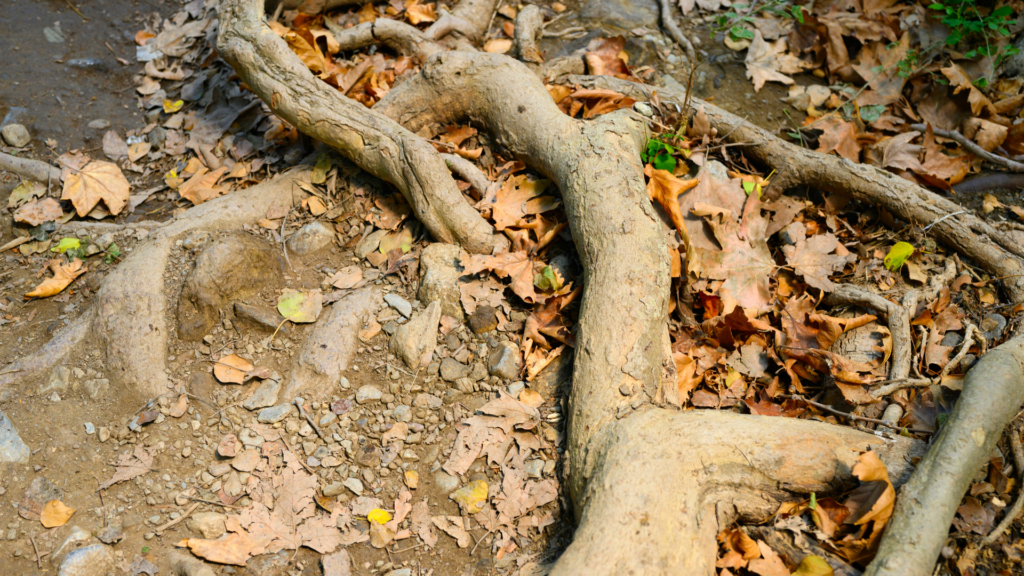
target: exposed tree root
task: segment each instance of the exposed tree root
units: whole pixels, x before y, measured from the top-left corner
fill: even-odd
[[[482,195],[486,193],[491,184],[490,180],[483,173],[476,165],[464,158],[455,154],[442,153],[441,155],[452,172],[467,182]]]
[[[542,32],[543,26],[543,14],[536,5],[527,5],[516,15],[515,23],[514,38],[517,56],[521,61],[540,64],[544,61],[542,54],[536,43],[539,36]]]
[[[683,49],[690,64],[696,63],[696,55],[692,44],[679,27],[673,15],[674,5],[667,0],[658,0],[661,24],[672,39]]]
[[[280,116],[305,133],[333,146],[366,171],[395,185],[404,195],[422,223],[439,240],[460,245],[470,252],[490,253],[495,245],[494,229],[462,197],[444,162],[430,144],[387,118],[346,97],[333,88],[315,78],[264,21],[261,2],[233,0],[222,4],[220,10],[222,22],[218,44],[219,52],[238,72],[249,88],[269,105]]]
[[[436,42],[434,38],[414,27],[405,23],[389,19],[382,18],[369,22],[363,23],[347,29],[342,28],[325,19],[326,23],[334,35],[342,51],[350,51],[359,49],[379,42],[396,50],[403,54],[425,58],[433,54],[447,49]]]
[[[56,183],[60,182],[61,170],[44,162],[14,156],[0,152],[0,170],[10,171],[20,176],[41,182],[51,182]]]
[[[0,377],[0,401],[7,401],[16,391],[14,384],[43,376],[64,359],[71,350],[80,344],[88,340],[92,333],[93,324],[95,320],[95,308],[89,308],[35,352],[13,363],[4,369]]]
[[[1011,448],[1014,459],[1014,465],[1021,487],[1018,491],[1018,495],[1012,506],[1007,510],[1005,516],[1000,522],[982,541],[982,546],[988,546],[994,543],[1010,526],[1019,516],[1024,506],[1024,448],[1021,441],[1021,435],[1024,430],[1024,421],[1018,420],[1017,425],[1013,426],[1009,433]]]

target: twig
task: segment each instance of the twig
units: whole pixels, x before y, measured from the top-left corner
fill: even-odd
[[[972,323],[968,323],[962,345],[957,355],[946,364],[939,375],[934,378],[905,378],[889,380],[877,383],[884,385],[874,390],[870,393],[871,398],[879,399],[904,389],[918,387],[923,387],[940,384],[943,378],[951,371],[957,367],[975,341],[975,337],[980,335],[977,328]],[[928,335],[927,331],[922,331],[922,349],[927,346]],[[916,372],[916,360],[913,364]]]
[[[296,397],[293,401],[297,408],[301,416],[303,416],[312,427],[317,434],[321,439],[325,439],[323,433],[316,424],[311,416],[304,409],[302,405],[302,398]]]
[[[676,22],[672,14],[672,9],[668,0],[658,0],[660,9],[661,23],[662,27],[667,31],[669,35],[686,53],[687,57],[690,62],[696,61],[696,55],[692,43],[683,33]]]
[[[180,516],[176,519],[170,521],[154,529],[154,532],[160,533],[176,525],[184,520],[195,510],[201,505],[198,501],[190,507]]]
[[[41,558],[35,541],[33,536],[29,534],[29,539],[33,547],[36,558],[37,567],[41,569]]]
[[[288,263],[289,270],[293,269],[288,255],[288,251],[284,236],[284,231],[288,216],[290,211],[285,214],[283,219],[279,235],[281,239],[282,248],[287,265]]]
[[[476,549],[483,540],[487,538],[493,531],[494,530],[488,530],[481,538],[476,541],[476,543],[472,549],[470,555],[471,557],[474,554]]]
[[[963,210],[948,214],[926,226],[923,230],[926,232],[931,228],[937,224],[949,218],[962,214],[969,212],[968,210]]]
[[[194,502],[205,503],[211,505],[219,506],[231,509],[236,509],[239,507],[229,504],[225,504],[221,502],[206,500],[198,498],[193,497],[189,499]]]
[[[937,379],[941,381],[942,378],[948,375],[951,370],[957,367],[967,353],[968,349],[974,344],[974,337],[977,332],[977,328],[971,323],[967,323],[967,326],[963,343],[961,348],[957,355],[945,365]]]
[[[421,542],[421,543],[415,545],[407,548],[405,548],[398,550],[393,551],[394,554],[397,554],[413,550],[421,547],[425,545],[426,544]]]
[[[1014,461],[1021,481],[1021,489],[1015,501],[1002,520],[982,541],[982,546],[986,547],[995,542],[1017,518],[1024,507],[1024,447],[1021,442],[1020,437],[1024,422],[1019,422],[1010,433],[1010,442],[1014,457]]]
[[[1000,165],[1008,170],[1015,172],[1024,172],[1024,164],[986,151],[978,145],[959,132],[939,129],[932,127],[933,135],[953,140],[972,153],[991,163]],[[927,132],[927,125],[923,124],[912,124],[911,129],[922,132]]]
[[[82,21],[89,21],[89,19],[82,14],[79,10],[70,0],[66,0],[67,3],[70,8],[84,20]]]
[[[824,410],[835,415],[853,420],[866,422],[884,426],[897,431],[907,430],[909,432],[917,434],[934,434],[934,431],[907,428],[894,425],[888,422],[882,420],[865,417],[850,413],[843,412],[835,409],[827,405],[816,402],[799,395],[784,395],[784,397],[804,402],[819,409]]]

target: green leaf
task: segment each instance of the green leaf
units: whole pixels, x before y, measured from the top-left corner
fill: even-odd
[[[745,192],[748,196],[755,190],[756,184],[750,181],[743,181],[742,186]]]
[[[551,266],[545,266],[542,270],[540,274],[535,275],[534,284],[538,289],[556,291],[562,287],[562,285]]]
[[[810,502],[808,508],[811,510],[816,510],[817,506],[816,497],[816,493],[812,492],[810,496]]]
[[[872,122],[878,119],[886,109],[886,105],[869,105],[860,107],[860,115],[862,120],[866,122]]]
[[[107,264],[110,264],[120,257],[121,253],[120,249],[116,244],[111,243],[106,250],[106,255],[104,259]]]
[[[285,290],[278,300],[278,310],[286,319],[296,323],[310,323],[316,321],[322,309],[322,295],[319,290],[307,292],[298,292],[294,290]]]
[[[797,19],[800,24],[804,24],[803,8],[798,6],[792,6],[792,12],[793,16]]]
[[[142,554],[145,554],[149,552],[150,551],[150,547],[146,546],[141,549]]]
[[[730,33],[734,40],[747,39],[753,39],[755,35],[751,31],[745,28],[738,26],[733,26]]]
[[[677,163],[676,159],[670,154],[661,154],[653,158],[652,166],[657,169],[672,172],[675,170]]]
[[[914,246],[906,242],[898,242],[889,250],[883,261],[886,268],[894,272],[900,270],[909,257],[913,254],[915,250]]]
[[[51,248],[51,251],[63,254],[69,250],[76,250],[81,247],[81,243],[79,239],[70,237],[63,237],[56,247]]]
[[[1001,19],[1009,16],[1013,14],[1013,9],[1009,6],[1002,6],[991,13],[990,17],[995,18]]]
[[[311,182],[314,184],[323,184],[326,180],[327,173],[333,165],[334,161],[331,155],[326,153],[322,153],[318,157],[311,176]]]
[[[934,10],[943,10],[944,8],[943,4],[938,3],[934,3],[930,5],[929,4],[928,8]]]

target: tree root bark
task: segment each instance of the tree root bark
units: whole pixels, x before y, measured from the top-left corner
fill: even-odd
[[[0,152],[0,170],[12,172],[20,176],[44,183],[48,182],[59,183],[61,175],[61,170],[44,162],[14,156]]]
[[[403,194],[422,223],[437,240],[460,245],[469,252],[490,253],[495,246],[494,229],[463,198],[442,159],[428,142],[376,112],[342,95],[338,91],[315,78],[265,22],[262,12],[263,3],[247,0],[229,0],[220,5],[221,26],[218,47],[221,55],[234,67],[248,87],[276,113],[304,133],[332,146],[368,172],[396,186]]]

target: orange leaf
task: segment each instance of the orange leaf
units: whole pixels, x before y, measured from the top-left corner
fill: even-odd
[[[76,510],[67,506],[59,500],[50,500],[44,507],[40,515],[41,524],[46,528],[52,528],[62,526],[69,520]]]
[[[64,290],[74,279],[86,272],[88,268],[83,266],[83,262],[77,258],[69,264],[62,264],[60,260],[54,259],[49,262],[49,267],[55,276],[44,281],[29,293],[25,294],[25,298],[39,298],[52,296],[57,294]]]
[[[647,185],[647,190],[652,200],[656,201],[666,212],[682,238],[687,241],[688,235],[678,198],[679,195],[697,186],[699,179],[681,180],[668,171],[656,169],[648,163],[644,171],[649,178]]]
[[[214,375],[221,383],[230,383],[239,384],[243,383],[247,373],[253,369],[253,365],[248,361],[235,354],[231,354],[218,360],[214,367]]]

